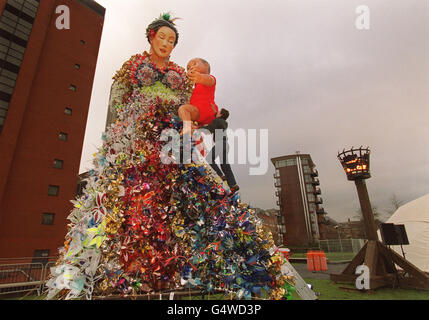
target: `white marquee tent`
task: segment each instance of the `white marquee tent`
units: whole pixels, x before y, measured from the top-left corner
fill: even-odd
[[[410,245],[404,245],[403,249],[407,260],[423,271],[429,273],[429,194],[428,194],[402,205],[385,223],[404,224]],[[402,254],[400,246],[391,246],[396,252],[402,256]],[[380,232],[379,237],[381,241]]]

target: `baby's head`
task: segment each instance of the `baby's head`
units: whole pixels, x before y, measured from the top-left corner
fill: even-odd
[[[205,74],[210,74],[210,64],[205,60],[201,58],[194,58],[188,62],[187,69],[189,71],[191,67],[194,67],[196,71]]]

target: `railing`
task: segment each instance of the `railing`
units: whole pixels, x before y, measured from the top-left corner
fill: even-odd
[[[6,294],[30,291],[31,290],[37,290],[39,296],[43,285],[44,273],[45,275],[44,267],[42,263],[28,263],[26,264],[18,264],[0,265],[0,294]]]
[[[316,209],[316,213],[320,215],[325,214],[324,208],[322,207],[323,208],[318,208]]]
[[[32,291],[36,291],[39,296],[43,291],[46,282],[49,276],[50,268],[55,265],[55,261],[52,261],[55,257],[49,258],[27,258],[5,259],[0,259],[0,295],[20,293]],[[40,262],[27,262],[38,259],[44,260],[44,263]]]
[[[50,268],[55,265],[56,261],[51,261],[44,264],[39,262],[33,263],[7,264],[0,264],[0,295],[16,293],[36,291],[39,296],[43,293],[45,284],[48,279]],[[93,296],[94,300],[119,300],[127,299],[138,300],[171,299],[182,299],[187,296],[192,297],[201,296],[203,300],[205,296],[210,296],[210,294],[199,291],[193,291],[184,289],[166,292],[151,293],[134,296],[123,297],[118,295],[114,296]],[[297,292],[303,299],[307,300],[308,298],[304,293],[302,289],[304,289],[311,293],[305,283],[296,271],[289,264],[289,267],[295,278]],[[215,289],[214,294],[225,293],[225,289]],[[261,297],[253,296],[251,300],[260,300]],[[285,226],[283,225],[278,228],[285,232]],[[3,261],[6,259],[0,259],[0,263]]]
[[[326,252],[350,252],[357,253],[363,246],[365,242],[365,240],[361,239],[331,239],[329,240],[319,240],[319,245],[320,249]]]

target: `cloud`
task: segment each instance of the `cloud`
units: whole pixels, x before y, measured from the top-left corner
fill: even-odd
[[[429,36],[428,2],[422,1],[367,0],[365,4],[371,9],[371,30],[359,31],[354,27],[355,9],[362,1],[273,1],[204,1],[184,0],[180,1],[130,0],[116,1],[98,0],[107,8],[105,24],[90,109],[80,172],[90,167],[90,156],[101,143],[100,135],[104,128],[111,77],[130,55],[149,49],[144,34],[145,27],[162,12],[171,11],[182,19],[178,21],[180,38],[172,59],[183,66],[191,57],[200,56],[208,60],[217,79],[216,101],[219,106],[226,106],[231,110],[230,128],[269,128],[269,157],[291,154],[298,150],[311,155],[318,168],[325,209],[332,218],[341,221],[354,216],[359,205],[353,183],[348,182],[336,157],[337,151],[353,146],[370,146],[372,151],[372,178],[367,182],[372,202],[382,210],[393,192],[400,200],[409,201],[428,192],[429,182],[428,160],[429,108]],[[248,176],[249,165],[233,165],[244,200],[258,207],[269,208],[276,206],[273,174],[275,168],[270,164],[269,172],[263,176]]]

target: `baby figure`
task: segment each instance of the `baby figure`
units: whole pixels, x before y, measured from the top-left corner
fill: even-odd
[[[199,58],[195,58],[190,60],[187,66],[187,73],[188,77],[195,85],[189,104],[183,105],[179,108],[178,113],[184,124],[183,134],[190,133],[191,129],[190,122],[197,121],[199,126],[209,125],[215,118],[218,111],[218,107],[214,101],[215,95],[216,80],[214,76],[210,75],[210,65],[206,60]]]

